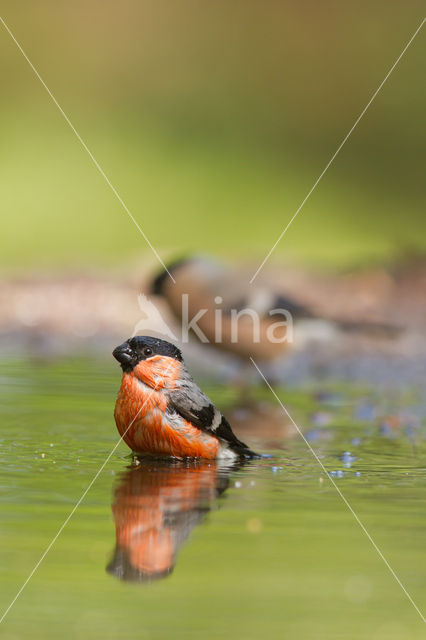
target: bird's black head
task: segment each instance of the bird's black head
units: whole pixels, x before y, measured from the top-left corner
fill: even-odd
[[[168,281],[173,282],[171,278],[170,279],[170,274],[174,274],[179,268],[184,266],[192,261],[192,257],[188,256],[183,256],[171,262],[167,265],[167,269],[168,270],[164,269],[152,280],[150,289],[152,294],[157,295],[163,295],[165,286]]]
[[[182,362],[183,360],[181,351],[173,344],[163,340],[149,336],[136,336],[129,339],[125,342],[114,349],[113,354],[120,364],[124,372],[128,373],[132,371],[135,366],[142,360],[146,360],[156,355],[160,355],[170,357]]]
[[[150,583],[156,580],[164,578],[170,575],[174,568],[172,564],[164,569],[158,570],[145,570],[133,565],[131,561],[130,554],[128,550],[117,547],[115,551],[114,556],[106,568],[106,571],[121,580],[129,582]]]

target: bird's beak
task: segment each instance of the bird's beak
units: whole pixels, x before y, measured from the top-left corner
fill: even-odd
[[[128,343],[126,342],[113,349],[115,350],[112,353],[112,354],[120,364],[125,365],[129,363],[132,359],[134,355]]]

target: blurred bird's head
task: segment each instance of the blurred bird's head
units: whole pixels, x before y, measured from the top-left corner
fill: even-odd
[[[163,295],[167,284],[173,283],[173,281],[169,274],[176,274],[176,271],[188,265],[190,266],[197,259],[193,256],[184,256],[176,259],[168,264],[166,269],[164,269],[152,280],[150,288],[152,294],[157,295]]]
[[[168,549],[164,550],[156,548],[150,540],[145,544],[147,548],[134,550],[117,547],[112,559],[106,568],[107,572],[124,581],[131,582],[149,583],[155,580],[167,577],[173,570],[173,557],[167,562],[170,553]],[[164,555],[164,558],[160,555],[162,551]],[[149,532],[144,537],[149,537]],[[141,537],[140,533],[136,538]],[[145,561],[149,558],[149,562]]]
[[[163,340],[149,336],[136,336],[129,339],[114,349],[113,355],[120,364],[124,374],[133,375],[146,384],[154,388],[169,387],[174,387],[174,382],[179,378],[183,361],[181,351],[173,344]]]

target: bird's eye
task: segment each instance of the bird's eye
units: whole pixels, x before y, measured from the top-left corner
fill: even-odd
[[[145,356],[149,357],[148,356],[152,355],[153,352],[151,348],[149,347],[145,347],[143,350],[144,357]]]

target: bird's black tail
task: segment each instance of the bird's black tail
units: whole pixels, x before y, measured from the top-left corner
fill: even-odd
[[[251,458],[259,458],[260,455],[251,450],[248,446],[237,438],[233,432],[231,426],[223,415],[222,419],[218,427],[215,432],[215,435],[225,442],[233,452],[237,454],[242,459]]]

